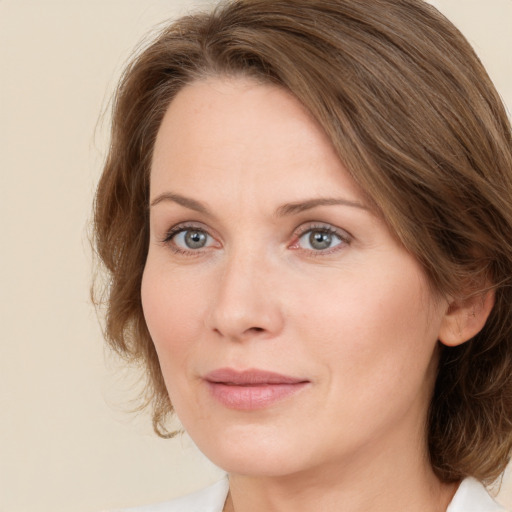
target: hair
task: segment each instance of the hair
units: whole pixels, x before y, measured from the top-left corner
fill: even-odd
[[[249,77],[287,89],[307,108],[325,130],[344,165],[370,199],[401,243],[422,265],[433,289],[458,298],[493,288],[496,302],[483,329],[472,339],[457,347],[441,347],[438,373],[426,427],[431,464],[439,479],[450,483],[471,475],[487,484],[499,476],[510,458],[512,439],[512,130],[500,98],[476,54],[460,32],[433,7],[419,0],[233,0],[208,12],[187,16],[167,25],[127,66],[113,101],[111,143],[95,200],[94,225],[95,247],[109,277],[104,297],[106,339],[118,353],[144,367],[149,380],[147,401],[152,407],[154,428],[159,435],[171,436],[165,425],[172,410],[154,347],[145,322],[139,293],[148,247],[149,174],[155,139],[165,112],[175,95],[189,83],[214,76]]]

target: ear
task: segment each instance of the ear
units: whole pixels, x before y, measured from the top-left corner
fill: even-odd
[[[446,312],[441,324],[438,338],[445,346],[457,346],[469,340],[477,334],[483,328],[494,305],[495,299],[495,294],[493,288],[480,293],[478,293],[462,299],[454,299],[450,301]]]

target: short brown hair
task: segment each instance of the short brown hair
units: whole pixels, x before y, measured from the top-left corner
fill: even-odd
[[[286,88],[308,108],[328,135],[345,166],[366,193],[403,245],[420,261],[435,291],[452,295],[479,291],[490,282],[495,292],[495,305],[483,330],[470,341],[456,347],[443,347],[427,428],[431,463],[437,475],[446,482],[473,476],[487,483],[497,477],[509,460],[512,444],[512,133],[504,107],[480,61],[459,31],[431,6],[419,0],[235,0],[224,3],[211,12],[188,16],[168,25],[127,67],[115,96],[110,149],[98,188],[95,205],[95,242],[98,253],[110,276],[106,299],[106,338],[118,352],[146,367],[155,430],[164,436],[166,418],[172,409],[141,307],[140,288],[148,246],[149,173],[155,138],[166,109],[178,91],[191,82],[209,76],[248,76]]]

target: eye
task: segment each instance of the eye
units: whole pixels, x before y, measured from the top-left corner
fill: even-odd
[[[300,247],[311,250],[320,251],[332,248],[334,246],[338,245],[343,241],[336,234],[322,229],[313,229],[315,230],[310,230],[301,236],[298,243]]]
[[[173,238],[174,242],[179,246],[190,249],[200,249],[207,246],[208,240],[209,235],[203,231],[197,230],[183,230],[175,235]]]
[[[316,226],[302,231],[290,248],[295,249],[302,249],[319,253],[326,252],[330,252],[330,250],[335,250],[338,246],[347,245],[351,239],[345,232],[340,232],[336,229],[330,226]]]
[[[193,252],[208,248],[215,245],[215,239],[204,230],[193,226],[177,226],[168,232],[163,242],[170,245],[172,249],[178,252]]]

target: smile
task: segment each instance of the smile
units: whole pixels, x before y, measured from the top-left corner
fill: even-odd
[[[253,369],[240,372],[229,368],[212,371],[204,377],[206,383],[212,396],[223,405],[231,409],[244,410],[248,411],[266,408],[277,402],[296,394],[309,384],[308,380],[288,376],[261,370]]]

